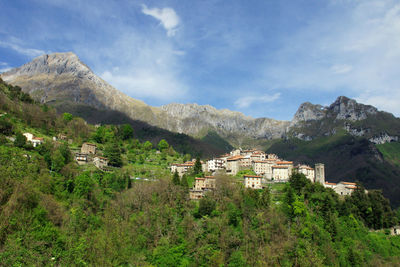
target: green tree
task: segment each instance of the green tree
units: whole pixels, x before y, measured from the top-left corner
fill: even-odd
[[[121,136],[123,140],[127,140],[131,138],[133,138],[134,131],[133,130],[132,126],[129,124],[125,124],[121,126]]]
[[[181,179],[181,183],[180,181],[181,186],[186,187],[184,188],[188,188],[189,187],[188,182],[188,180],[186,174],[184,174]]]
[[[69,113],[63,113],[63,119],[65,122],[69,122],[73,119],[73,115]]]
[[[14,144],[16,147],[20,147],[21,148],[25,146],[26,144],[27,139],[21,132],[17,132],[14,142]]]
[[[96,182],[95,181],[92,177],[89,172],[84,172],[76,177],[74,183],[75,183],[74,190],[74,194],[78,196],[79,197],[87,196],[87,198],[89,194],[92,190]]]
[[[197,157],[195,161],[195,163],[193,169],[193,174],[196,175],[202,174],[202,166],[201,161],[199,157]]]
[[[175,171],[173,175],[172,180],[173,184],[178,185],[180,185],[180,180],[179,175],[177,171]]]
[[[153,148],[153,144],[151,142],[147,141],[143,144],[143,149],[147,151],[149,151]]]
[[[296,194],[300,194],[303,188],[307,185],[311,183],[310,180],[308,180],[304,174],[295,172],[294,174],[293,172],[289,179],[290,184],[296,193]]]
[[[68,164],[72,159],[71,154],[71,152],[68,145],[64,143],[64,144],[61,145],[58,150],[59,150],[64,159],[64,164]]]
[[[158,150],[163,151],[169,148],[169,146],[168,142],[164,139],[162,139],[158,144]]]
[[[60,150],[58,149],[57,149],[52,156],[51,165],[51,169],[54,171],[59,172],[65,165],[65,159],[62,154]]]
[[[213,199],[206,197],[205,197],[200,200],[197,216],[198,217],[202,217],[207,215],[209,216],[214,211],[216,207],[216,203]]]
[[[121,167],[123,163],[122,162],[121,154],[121,150],[118,143],[114,142],[113,143],[107,144],[104,150],[104,154],[106,158],[107,157],[109,161],[109,165],[116,167]]]

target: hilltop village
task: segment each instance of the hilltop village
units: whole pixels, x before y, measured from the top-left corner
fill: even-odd
[[[349,195],[357,188],[356,183],[348,182],[331,183],[325,180],[325,168],[324,164],[320,163],[315,164],[314,168],[307,165],[301,164],[295,166],[293,162],[281,159],[275,154],[268,154],[262,151],[254,149],[248,150],[236,149],[227,154],[205,161],[201,161],[202,171],[211,175],[195,178],[195,182],[194,186],[190,191],[190,199],[201,199],[207,191],[214,189],[216,185],[215,178],[216,174],[223,174],[235,176],[240,172],[247,170],[256,174],[242,174],[244,187],[255,189],[264,189],[268,184],[275,183],[281,183],[288,182],[290,177],[293,172],[304,174],[307,179],[314,183],[318,182],[325,187],[333,189],[338,195]],[[183,163],[175,163],[170,166],[171,173],[176,173],[181,177],[191,171],[197,161],[194,159]]]

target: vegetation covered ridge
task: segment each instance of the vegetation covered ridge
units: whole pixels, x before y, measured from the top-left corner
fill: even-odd
[[[352,195],[341,199],[331,189],[312,183],[301,174],[293,175],[287,184],[278,184],[259,190],[247,189],[223,175],[216,177],[216,188],[199,201],[189,201],[189,189],[192,180],[202,172],[199,166],[183,180],[173,176],[167,168],[172,162],[185,162],[192,156],[178,153],[164,140],[154,144],[134,138],[134,129],[129,125],[103,125],[97,127],[67,113],[59,115],[51,108],[36,103],[19,89],[0,81],[0,266],[118,266],[122,265],[143,266],[321,266],[325,265],[364,266],[395,265],[400,261],[400,236],[390,236],[386,228],[398,223],[399,217],[391,209],[388,200],[378,191],[364,192],[361,185]],[[87,156],[108,158],[108,168],[100,168],[91,163],[79,165],[75,157],[84,143],[94,144],[97,150]],[[23,133],[31,133],[44,141],[34,148]]]

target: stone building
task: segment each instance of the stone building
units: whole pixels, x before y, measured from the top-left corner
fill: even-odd
[[[189,161],[182,164],[176,163],[171,165],[171,172],[173,173],[177,172],[180,177],[181,177],[185,174],[189,172],[194,166],[194,162],[190,161]]]
[[[213,172],[217,170],[220,170],[225,169],[225,160],[220,158],[215,158],[211,160],[208,160],[207,163],[208,171]]]
[[[283,181],[287,181],[291,175],[292,174],[293,166],[293,162],[291,161],[277,161],[273,167],[272,165],[272,179],[274,180]]]
[[[257,175],[261,175],[265,177],[266,179],[271,180],[272,178],[272,166],[276,165],[276,159],[264,159],[266,160],[259,161],[255,161],[252,163],[252,167],[254,171]]]
[[[391,228],[390,229],[390,234],[393,235],[400,235],[400,225],[396,226],[395,226]]]
[[[315,177],[315,173],[314,169],[307,165],[298,165],[296,168],[296,170],[297,172],[305,175],[307,179],[308,179],[312,182],[314,182]]]
[[[351,195],[357,187],[356,183],[350,182],[342,182],[344,181],[337,183],[332,183],[326,182],[324,183],[324,187],[328,188],[332,188],[337,194],[342,196]]]
[[[257,151],[257,150],[253,152],[250,157],[251,157],[251,161],[253,162],[254,161],[261,161],[266,159],[266,154],[262,151]]]
[[[97,168],[102,169],[108,166],[109,160],[107,158],[98,156],[93,158],[93,163]]]
[[[318,182],[323,185],[325,184],[325,173],[324,164],[320,163],[316,163],[318,164],[315,164],[315,177],[314,182]]]
[[[258,189],[262,189],[262,176],[254,175],[244,175],[244,186],[247,188]]]
[[[75,159],[79,165],[87,164],[88,160],[88,156],[87,154],[77,153],[75,155]]]
[[[43,138],[36,137],[31,133],[24,133],[23,135],[25,136],[28,142],[32,143],[33,147],[37,147],[39,145],[43,144],[44,140]]]
[[[195,178],[195,183],[194,188],[190,190],[189,195],[190,195],[190,199],[200,199],[204,196],[207,191],[214,190],[216,186],[216,184],[215,177],[211,176],[206,176],[204,177],[199,177]]]
[[[236,175],[240,170],[240,161],[242,158],[242,156],[232,156],[234,157],[227,158],[226,167],[226,173],[230,175]]]
[[[81,153],[86,154],[96,154],[96,145],[91,143],[83,143],[81,149]]]

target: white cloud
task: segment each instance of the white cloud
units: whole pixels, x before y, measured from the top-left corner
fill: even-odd
[[[145,5],[143,3],[142,8],[142,12],[147,15],[149,15],[159,20],[167,32],[168,37],[169,36],[174,36],[176,32],[178,26],[180,22],[180,20],[174,9],[170,8],[169,7],[160,9],[161,8],[149,8]]]
[[[9,48],[15,51],[20,54],[31,57],[36,57],[44,54],[46,53],[42,50],[37,49],[29,48],[24,47],[19,44],[12,42],[10,42],[0,41],[0,46],[5,48]]]
[[[235,105],[239,108],[246,108],[254,104],[261,104],[270,103],[275,101],[280,98],[281,93],[276,93],[272,95],[266,94],[258,96],[245,96],[240,98],[235,101]]]
[[[174,79],[176,78],[165,73],[157,73],[150,69],[146,70],[135,70],[128,73],[120,74],[107,71],[100,75],[101,77],[115,87],[139,99],[148,98],[165,101],[171,101],[184,98],[186,95],[186,88],[182,86],[179,82]]]
[[[354,68],[350,65],[344,64],[338,64],[334,65],[330,68],[333,73],[336,74],[344,74],[350,72]]]

